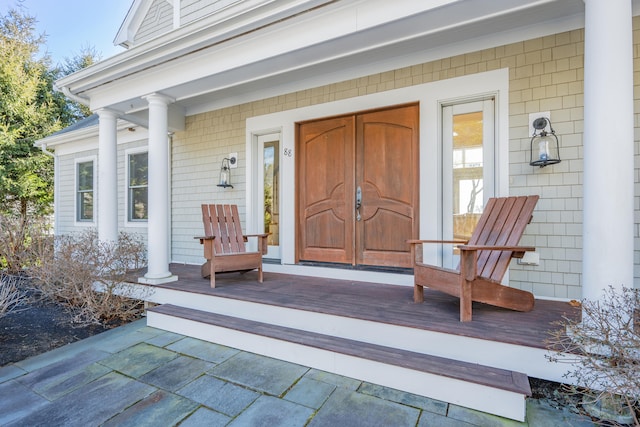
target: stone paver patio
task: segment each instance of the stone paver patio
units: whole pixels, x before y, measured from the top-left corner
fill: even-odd
[[[95,425],[116,426],[353,426],[592,426],[588,419],[556,409],[542,401],[530,400],[527,406],[527,423],[521,423],[419,396],[340,376],[148,327],[144,319],[28,359],[0,368],[0,426],[91,426]]]

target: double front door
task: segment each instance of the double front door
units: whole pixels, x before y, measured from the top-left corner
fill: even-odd
[[[418,183],[419,113],[418,104],[387,109],[313,121],[298,124],[297,147],[298,160],[297,187],[297,261],[306,261],[378,266],[408,267],[412,265],[407,239],[418,237]]]

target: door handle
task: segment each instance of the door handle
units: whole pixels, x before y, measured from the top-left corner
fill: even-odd
[[[358,186],[356,192],[356,201],[355,205],[356,213],[356,220],[359,221],[361,220],[360,208],[362,203],[362,193],[361,188],[362,187]]]

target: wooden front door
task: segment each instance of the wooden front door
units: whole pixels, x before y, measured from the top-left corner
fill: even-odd
[[[298,124],[298,251],[298,261],[330,262],[357,265],[408,267],[412,265],[406,239],[417,238],[418,222],[418,105],[413,105]]]

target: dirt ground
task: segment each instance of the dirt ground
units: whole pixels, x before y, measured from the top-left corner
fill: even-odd
[[[24,359],[91,336],[106,330],[102,325],[94,325],[79,327],[72,323],[73,317],[60,306],[49,302],[41,301],[34,301],[29,306],[0,318],[0,367],[12,362],[16,362]]]

